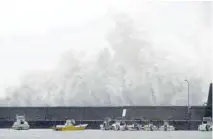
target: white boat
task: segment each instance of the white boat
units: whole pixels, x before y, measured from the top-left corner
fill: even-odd
[[[132,125],[127,125],[127,130],[132,131],[138,131],[143,129],[142,125],[130,124]]]
[[[21,116],[16,115],[16,122],[14,122],[13,126],[12,124],[12,129],[17,130],[28,130],[30,127],[28,123],[25,119],[25,117],[23,114],[22,116],[20,115]]]
[[[203,117],[203,119],[202,124],[198,126],[198,130],[201,131],[212,131],[212,121],[211,117]]]
[[[127,130],[127,124],[125,123],[126,122],[121,119],[116,119],[115,123],[113,124],[112,125],[112,129],[118,131],[116,130],[121,130],[122,131]]]
[[[156,126],[151,123],[148,124],[143,126],[143,130],[148,131],[157,131],[158,129]]]
[[[160,126],[159,130],[162,131],[174,131],[175,129],[175,127],[171,125],[169,125],[168,121],[164,121],[164,125]]]
[[[103,124],[100,125],[100,129],[103,130],[112,130],[112,126],[113,122],[111,119],[112,118],[105,118]]]
[[[127,130],[134,131],[142,130],[143,127],[142,126],[141,121],[143,120],[134,118],[131,120],[131,123],[127,125]]]

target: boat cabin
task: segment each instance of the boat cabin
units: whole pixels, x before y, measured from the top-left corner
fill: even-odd
[[[65,126],[70,125],[74,125],[75,124],[75,120],[73,119],[69,120],[66,120],[65,125]]]
[[[211,117],[203,117],[203,119],[202,124],[206,124],[211,125],[212,124],[212,120]]]

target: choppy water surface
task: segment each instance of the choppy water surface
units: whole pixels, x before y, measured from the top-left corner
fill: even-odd
[[[76,131],[69,131],[63,132],[48,130],[33,130],[33,129],[26,131],[18,131],[5,129],[1,129],[0,132],[0,139],[71,139],[69,138],[76,139],[211,139],[212,137],[212,132],[208,132],[190,131],[174,131],[170,132],[158,131],[107,131],[94,130]]]

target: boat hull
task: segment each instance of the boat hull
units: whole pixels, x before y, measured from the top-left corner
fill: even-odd
[[[201,124],[200,126],[199,124],[198,130],[201,131],[212,131],[212,126],[211,126],[207,124]]]
[[[54,129],[54,130],[59,131],[74,131],[81,130],[85,130],[85,129],[87,126],[87,124],[83,124],[85,125],[76,125],[78,126],[70,125],[62,127],[57,127],[57,125]]]
[[[13,124],[12,129],[17,130],[29,130],[29,125],[14,125]]]
[[[154,125],[146,125],[142,128],[146,131],[157,131],[158,130],[156,126]]]
[[[18,122],[16,122],[12,125],[12,129],[17,130],[28,130],[30,127],[28,123],[26,122],[25,122],[22,124]]]
[[[159,129],[159,131],[175,131],[175,127],[173,126],[168,126],[164,127],[166,126],[161,126]]]

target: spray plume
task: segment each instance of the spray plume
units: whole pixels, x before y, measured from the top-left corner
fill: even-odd
[[[193,105],[201,105],[202,101],[206,99],[203,88],[205,88],[207,93],[207,88],[211,74],[211,69],[205,70],[205,67],[209,67],[209,65],[201,65],[199,64],[208,62],[209,58],[204,56],[204,53],[200,53],[200,50],[194,52],[198,59],[194,63],[195,59],[176,51],[172,51],[173,47],[168,50],[164,49],[159,49],[154,40],[155,40],[151,33],[147,35],[150,32],[142,31],[136,27],[133,19],[126,14],[120,13],[112,17],[116,27],[109,33],[107,39],[110,45],[110,48],[106,48],[100,51],[95,59],[91,60],[82,60],[84,54],[73,51],[68,52],[64,54],[56,69],[46,72],[42,71],[26,75],[22,78],[20,86],[15,87],[11,87],[6,90],[8,95],[5,101],[2,101],[2,105],[13,106],[111,106],[134,105],[187,105],[187,85],[184,79],[187,78],[190,83],[190,103]],[[172,36],[167,39],[175,40],[174,45],[178,44],[183,45],[189,44],[184,42],[176,36]],[[195,50],[200,48],[200,46],[194,44]],[[171,45],[171,43],[164,43],[164,45]],[[202,37],[197,35],[196,37]],[[112,54],[110,50],[114,52]]]

